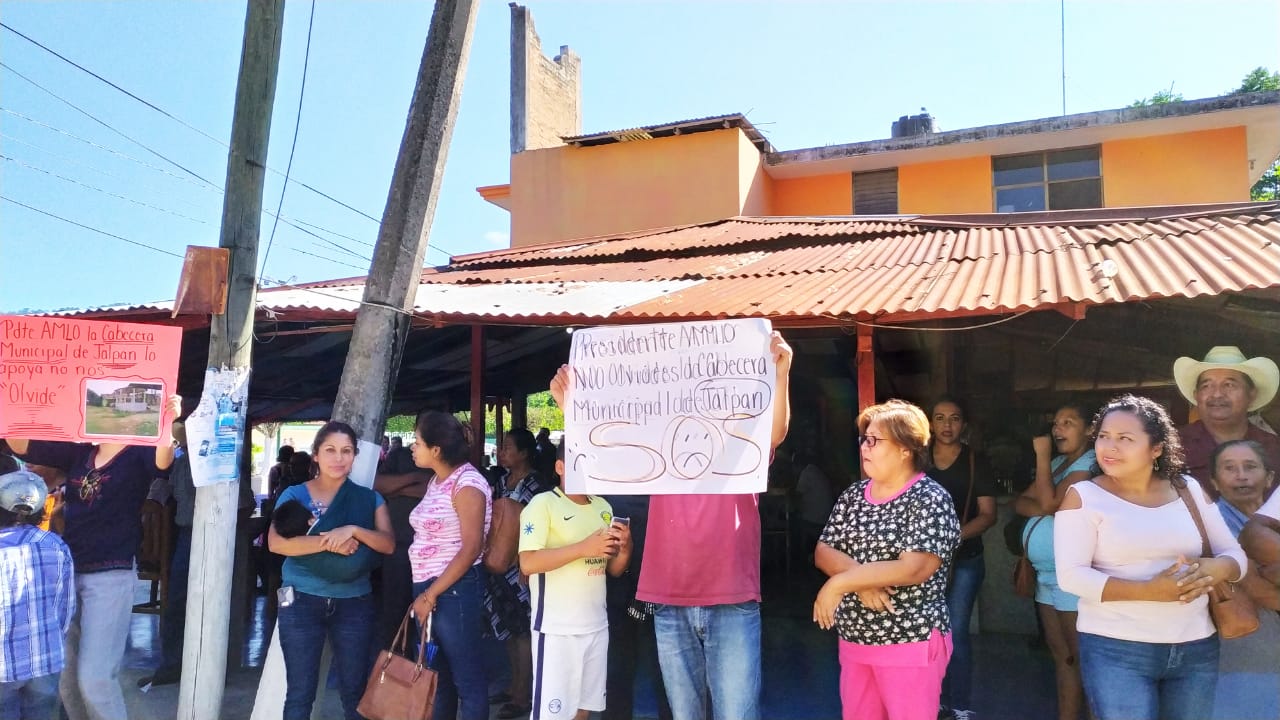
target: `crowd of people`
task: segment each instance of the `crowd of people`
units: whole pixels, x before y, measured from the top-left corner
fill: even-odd
[[[562,489],[563,448],[520,427],[503,436],[492,478],[470,463],[472,438],[455,416],[430,410],[417,416],[412,445],[388,443],[372,489],[350,479],[360,444],[352,427],[332,420],[318,431],[309,453],[283,449],[270,473],[268,550],[282,558],[272,583],[286,672],[285,719],[310,718],[320,677],[321,648],[330,644],[344,717],[354,720],[376,648],[387,646],[405,614],[430,625],[438,682],[435,717],[480,720],[496,705],[501,718],[631,718],[639,647],[652,646],[661,720],[758,720],[761,716],[761,522],[757,495],[591,496]],[[1231,719],[1280,718],[1280,494],[1274,493],[1280,439],[1250,414],[1270,404],[1280,383],[1275,362],[1216,347],[1202,360],[1182,357],[1174,367],[1175,382],[1194,407],[1195,422],[1176,429],[1167,409],[1149,398],[1122,394],[1095,411],[1070,402],[1055,410],[1050,431],[1034,439],[1035,476],[1013,505],[1027,520],[1017,537],[1037,575],[1034,600],[1056,677],[1059,720]],[[973,664],[968,623],[986,573],[982,535],[996,523],[996,490],[988,460],[966,442],[969,417],[961,401],[947,396],[924,408],[896,399],[866,408],[857,417],[862,478],[843,490],[823,521],[810,512],[814,564],[825,579],[813,602],[813,622],[837,635],[841,713],[846,720],[973,719]],[[137,526],[117,519],[135,514],[155,476],[190,476],[190,468],[170,449],[7,440],[30,469],[0,468],[0,621],[9,639],[0,658],[0,705],[10,717],[48,717],[60,702],[70,719],[125,717],[118,678],[132,603]],[[1258,629],[1242,637],[1219,638],[1209,610],[1210,596],[1225,583],[1258,607]],[[787,437],[791,348],[774,332],[769,347],[777,369],[771,452]],[[495,693],[484,652],[498,643],[505,648],[511,679]],[[564,365],[549,384],[556,403],[568,406],[572,372]],[[35,578],[33,593],[12,593],[19,570]],[[56,493],[35,468],[54,468],[66,489]],[[167,643],[156,683],[176,673]],[[37,527],[48,513],[59,517],[61,535]],[[12,633],[18,617],[41,619],[29,632]],[[166,413],[178,418],[182,402],[173,397]]]

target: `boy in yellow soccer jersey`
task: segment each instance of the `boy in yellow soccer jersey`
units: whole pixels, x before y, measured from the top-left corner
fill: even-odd
[[[532,609],[533,701],[531,720],[559,719],[586,720],[590,711],[604,711],[608,641],[605,573],[615,576],[623,574],[629,561],[632,543],[628,524],[614,521],[610,504],[601,498],[582,494],[566,494],[559,488],[535,496],[521,513],[519,556],[521,571],[528,576]],[[557,454],[556,473],[564,477],[563,441]]]

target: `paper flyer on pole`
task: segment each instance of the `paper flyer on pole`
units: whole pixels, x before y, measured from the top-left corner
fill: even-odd
[[[170,418],[163,417],[167,398],[175,392],[183,329],[158,325],[81,320],[36,316],[0,316],[0,436],[62,441],[111,442],[151,446],[168,445],[171,435]]]
[[[198,487],[236,481],[238,477],[241,450],[244,442],[250,369],[246,368],[207,368],[203,390],[199,403],[185,422],[193,484]]]
[[[569,407],[564,408],[566,433],[566,490],[596,494],[729,494],[763,492],[766,488],[776,379],[775,364],[769,349],[771,324],[763,318],[667,324],[587,328],[574,331],[569,362],[571,369]]]

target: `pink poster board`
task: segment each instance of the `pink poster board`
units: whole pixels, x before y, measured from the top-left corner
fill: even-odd
[[[165,415],[166,399],[176,392],[182,328],[153,325],[29,316],[0,316],[0,437],[71,441],[110,442],[155,446],[170,443],[172,418]]]

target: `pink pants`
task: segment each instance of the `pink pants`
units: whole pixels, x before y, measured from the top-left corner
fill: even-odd
[[[839,654],[841,666],[840,689],[843,720],[936,720],[942,683],[952,651],[951,637],[935,631],[928,641],[902,646],[874,647],[839,641]]]

